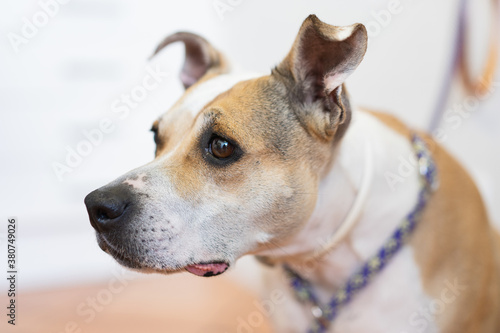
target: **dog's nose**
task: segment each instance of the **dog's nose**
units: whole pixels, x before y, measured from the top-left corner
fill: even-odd
[[[127,209],[130,205],[130,193],[127,191],[120,188],[114,188],[110,189],[99,189],[94,191],[87,195],[84,201],[88,212],[91,224],[96,231],[103,232],[108,231],[115,228],[123,222],[123,217]]]

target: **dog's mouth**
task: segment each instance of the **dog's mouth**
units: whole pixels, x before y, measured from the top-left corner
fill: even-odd
[[[105,252],[111,255],[117,262],[126,267],[137,270],[148,269],[161,273],[169,273],[180,272],[184,270],[195,275],[203,277],[210,277],[219,275],[225,272],[229,267],[228,263],[221,261],[201,262],[203,263],[190,264],[180,269],[173,269],[169,270],[152,268],[144,265],[127,254],[117,250],[107,243],[107,241],[101,236],[97,237],[99,247]]]
[[[212,262],[210,263],[206,263],[194,264],[186,266],[186,271],[198,276],[208,277],[215,276],[219,275],[223,273],[229,268],[229,264],[222,262]]]

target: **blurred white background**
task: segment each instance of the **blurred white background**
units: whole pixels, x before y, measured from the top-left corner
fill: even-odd
[[[415,127],[425,129],[429,125],[444,77],[452,57],[458,7],[458,0],[401,0],[396,14],[387,15],[392,0],[279,1],[209,0],[190,1],[72,0],[51,8],[54,14],[15,49],[11,42],[13,34],[21,36],[27,20],[31,21],[43,10],[41,4],[54,1],[3,0],[0,5],[0,178],[0,232],[5,242],[7,216],[17,216],[19,220],[19,241],[20,289],[28,290],[102,280],[117,269],[116,264],[98,248],[82,201],[86,194],[127,171],[153,159],[154,146],[150,129],[152,122],[180,96],[183,90],[177,76],[184,56],[182,45],[174,45],[149,63],[148,58],[164,36],[180,30],[200,33],[242,67],[266,73],[286,55],[302,22],[308,14],[315,13],[326,23],[343,25],[359,22],[369,25],[370,37],[368,52],[364,61],[347,83],[353,100],[356,104],[393,113]],[[457,126],[442,125],[448,138],[443,142],[472,174],[485,198],[493,220],[500,222],[500,158],[498,146],[500,139],[500,78],[497,74],[492,92]],[[469,20],[467,41],[472,73],[477,76],[481,71],[488,52],[491,0],[471,2],[467,16]],[[70,172],[57,176],[53,163],[65,164],[69,148],[75,150],[88,132],[98,128],[102,118],[109,118],[114,126]],[[125,95],[137,89],[148,74],[148,68],[158,67],[169,75],[123,118],[113,110]],[[464,103],[466,97],[456,83],[448,107]],[[0,254],[0,270],[5,271],[5,261]]]

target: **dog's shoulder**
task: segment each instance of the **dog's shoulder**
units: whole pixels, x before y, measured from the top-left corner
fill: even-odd
[[[456,313],[464,313],[466,307],[476,303],[476,312],[467,318],[463,318],[451,326],[458,328],[463,327],[475,328],[471,331],[482,331],[494,326],[495,319],[487,316],[494,308],[496,312],[500,305],[495,295],[500,295],[500,278],[499,269],[500,247],[498,243],[498,235],[489,223],[488,214],[479,191],[472,178],[462,165],[439,143],[428,134],[421,131],[415,131],[396,117],[387,113],[365,110],[388,128],[411,140],[412,133],[416,133],[426,141],[438,169],[439,187],[432,196],[422,217],[422,222],[409,243],[415,248],[416,259],[422,269],[422,276],[428,293],[438,298],[444,287],[443,281],[455,283],[463,287],[461,301],[454,303]],[[478,265],[476,260],[481,260],[482,264]]]

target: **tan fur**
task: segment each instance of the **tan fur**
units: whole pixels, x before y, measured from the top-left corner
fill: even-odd
[[[421,134],[429,144],[439,172],[440,186],[431,198],[422,219],[409,244],[415,249],[415,258],[421,268],[425,289],[433,298],[439,300],[443,291],[446,287],[445,280],[453,283],[456,279],[460,285],[465,285],[465,289],[459,295],[453,303],[447,304],[446,309],[437,319],[444,333],[500,333],[500,237],[489,224],[487,213],[480,195],[475,185],[465,170],[438,144],[425,134]],[[378,118],[395,131],[409,137],[411,132],[405,125],[392,116],[371,112]]]

